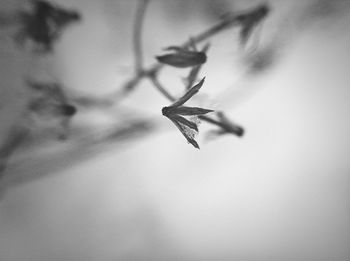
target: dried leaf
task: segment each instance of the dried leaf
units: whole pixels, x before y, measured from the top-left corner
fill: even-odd
[[[199,91],[203,84],[205,80],[205,77],[203,77],[201,81],[186,92],[186,94],[182,96],[179,100],[172,104],[171,107],[175,107],[183,105],[183,104],[194,96]]]
[[[180,106],[182,105],[197,93],[203,84],[205,79],[205,76],[198,84],[194,86],[183,96],[177,101],[171,105],[167,107],[162,107],[162,114],[170,119],[180,131],[189,143],[193,145],[194,147],[199,149],[199,145],[194,138],[198,131],[198,126],[199,122],[198,115],[202,115],[214,111],[202,108],[194,107]],[[183,117],[179,115],[188,116],[196,116],[191,118],[193,120],[189,120]]]
[[[198,143],[194,140],[194,133],[189,131],[185,129],[184,125],[182,125],[176,121],[170,118],[169,118],[180,131],[189,143],[193,145],[195,148],[199,149],[199,147]]]
[[[180,115],[188,116],[195,115],[202,115],[206,114],[210,112],[213,112],[213,110],[196,107],[178,106],[180,107],[177,107],[171,108],[171,113],[177,114]]]
[[[205,53],[203,52],[190,51],[182,49],[177,47],[167,47],[173,50],[175,48],[176,52],[171,54],[168,54],[160,56],[156,56],[157,60],[162,63],[176,67],[181,68],[185,68],[194,66],[202,64],[206,62],[207,58]]]
[[[196,123],[186,119],[186,118],[183,117],[178,115],[172,115],[171,118],[176,121],[198,132],[198,127]]]

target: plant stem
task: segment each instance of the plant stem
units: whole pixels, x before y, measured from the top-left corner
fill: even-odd
[[[157,77],[154,75],[155,76],[150,76],[148,77],[153,84],[156,89],[164,96],[170,101],[174,102],[176,100],[163,86],[159,81]]]
[[[172,102],[176,101],[176,98],[172,96],[158,80],[158,74],[165,65],[157,62],[156,62],[147,69],[144,69],[143,64],[143,57],[141,36],[142,34],[142,27],[145,15],[145,13],[149,0],[139,0],[141,1],[138,6],[136,14],[134,26],[133,39],[135,62],[135,66],[136,74],[124,83],[121,89],[117,92],[108,96],[106,100],[108,104],[112,105],[130,93],[138,86],[142,79],[147,78],[152,82],[154,87],[165,97]],[[197,44],[204,41],[229,28],[237,23],[237,19],[236,16],[227,16],[218,23],[207,29],[183,43],[182,46],[186,47],[193,44]],[[206,122],[222,127],[222,123],[207,116],[200,116],[199,118]],[[238,126],[235,133],[238,137],[243,135],[243,129]]]
[[[222,123],[219,121],[213,119],[209,117],[204,115],[201,115],[197,117],[201,118],[200,119],[208,123],[210,123],[218,126],[222,128],[222,129],[226,129],[226,126]],[[232,134],[233,132],[236,136],[240,137],[244,135],[244,129],[241,127],[237,125],[236,124],[234,128],[232,128]]]
[[[142,32],[145,14],[145,12],[149,2],[149,0],[140,0],[138,4],[137,10],[136,12],[133,32],[133,43],[135,59],[135,65],[136,75],[139,75],[143,70],[143,60],[142,39]]]
[[[234,25],[237,21],[236,16],[229,16],[226,17],[218,23],[207,29],[183,43],[181,46],[186,47],[192,44],[197,44],[204,41],[229,28]],[[134,77],[141,78],[148,77],[158,73],[164,66],[163,64],[157,62],[148,68],[137,72],[139,73]],[[139,59],[143,55],[140,55],[140,51],[142,48],[138,45],[140,45],[141,41],[136,39],[137,41],[134,40],[135,48],[135,57],[138,57],[138,65],[143,61]],[[123,95],[127,94],[135,88],[130,88],[130,85],[125,86],[125,90],[121,93],[125,94]],[[135,31],[133,36],[142,34],[138,31],[142,26],[135,27]],[[143,8],[142,19],[144,16],[145,7]],[[136,83],[133,87],[137,87]],[[135,79],[130,79],[129,82]],[[148,0],[143,0],[146,1]]]

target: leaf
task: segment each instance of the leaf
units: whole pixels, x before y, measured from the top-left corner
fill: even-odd
[[[192,144],[195,148],[200,149],[198,144],[194,139],[194,138],[190,136],[190,135],[183,126],[184,125],[182,125],[176,121],[170,118],[169,118],[180,131],[189,143]]]
[[[214,110],[207,109],[196,107],[178,106],[180,107],[177,107],[171,108],[171,113],[187,116],[196,115],[201,115],[206,114],[210,112],[214,112]]]
[[[198,127],[196,123],[186,119],[186,118],[183,117],[178,115],[173,115],[169,117],[173,118],[172,119],[178,122],[179,122],[184,125],[187,126],[192,129],[198,132]]]
[[[168,54],[160,56],[156,56],[156,58],[159,62],[176,67],[181,68],[191,67],[194,66],[205,63],[207,59],[206,54],[203,52],[188,51],[177,47],[167,47],[172,49],[176,48],[176,52],[171,54]]]
[[[175,107],[183,105],[183,104],[194,96],[199,91],[203,84],[205,80],[205,77],[203,77],[201,81],[197,84],[194,86],[184,94],[181,98],[170,106],[171,107]]]
[[[171,120],[180,131],[189,143],[193,145],[194,147],[199,149],[199,145],[194,138],[195,134],[197,134],[198,130],[198,126],[199,122],[198,115],[202,115],[214,111],[197,107],[193,107],[181,106],[198,92],[204,83],[205,77],[198,83],[194,86],[184,95],[177,101],[171,105],[167,107],[162,107],[162,114]],[[192,121],[185,118],[179,115],[190,116],[195,116]]]

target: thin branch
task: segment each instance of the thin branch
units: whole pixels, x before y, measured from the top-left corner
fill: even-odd
[[[192,37],[181,45],[183,47],[187,47],[193,44],[197,44],[209,39],[210,38],[227,29],[236,24],[237,22],[236,16],[229,16],[224,19],[215,25],[205,30],[197,35],[193,37]],[[151,76],[156,74],[165,66],[162,64],[157,62],[151,66],[147,69],[145,69],[139,73],[136,77],[137,78],[142,78]],[[127,86],[123,92],[122,90],[123,95],[127,94],[135,88],[130,88],[130,86]],[[136,83],[133,87],[137,87]],[[132,79],[128,81],[128,82],[133,80]]]
[[[0,178],[0,201],[3,193],[10,188],[42,178],[56,174],[67,168],[88,160],[104,153],[110,149],[117,150],[123,148],[127,145],[129,147],[131,142],[135,143],[141,138],[151,134],[151,133],[161,127],[159,123],[150,118],[144,119],[135,119],[125,122],[122,126],[116,123],[102,129],[92,130],[85,126],[77,126],[73,137],[68,142],[62,143],[56,143],[57,147],[54,151],[46,150],[35,150],[37,143],[28,144],[34,146],[26,149],[22,157],[16,159],[6,166],[6,170]],[[43,147],[48,146],[55,146],[48,140],[44,140]]]
[[[226,129],[226,126],[221,122],[213,119],[207,116],[203,115],[197,117],[201,118],[200,119],[208,123],[210,123],[214,125],[216,125],[222,128],[222,129]],[[232,132],[239,137],[243,136],[244,134],[244,129],[241,127],[235,124],[234,129],[232,125]]]
[[[153,84],[156,89],[165,97],[172,102],[176,101],[176,98],[172,96],[158,80],[158,73],[165,65],[158,62],[154,64],[147,69],[143,69],[143,60],[141,36],[142,32],[142,26],[147,5],[150,0],[141,0],[137,10],[134,31],[134,48],[135,58],[136,76],[126,81],[121,90],[109,96],[109,101],[112,96],[115,100],[111,101],[111,105],[131,92],[137,86],[143,78],[148,78]],[[220,22],[186,41],[181,45],[183,48],[200,43],[237,24],[237,16],[228,16],[223,18]],[[206,116],[200,116],[200,119],[209,123],[222,127],[222,123]],[[243,136],[243,129],[237,129],[237,136]]]
[[[159,81],[157,77],[157,76],[154,75],[149,77],[150,80],[153,84],[156,89],[160,92],[162,92],[160,93],[168,99],[168,100],[173,102],[177,100],[163,87],[163,86]]]
[[[119,90],[108,95],[101,100],[109,100],[109,106],[112,106],[120,100],[129,94],[138,86],[142,79],[146,78],[150,78],[153,83],[152,78],[160,72],[164,68],[164,64],[157,62],[147,68],[146,69],[142,68],[142,56],[141,37],[142,25],[145,14],[147,2],[150,0],[142,0],[143,4],[140,4],[138,9],[142,11],[141,15],[137,15],[136,18],[140,21],[135,21],[134,40],[135,64],[137,72],[134,76],[126,81]],[[221,32],[235,25],[238,21],[236,16],[227,16],[215,25],[205,30],[197,35],[192,37],[181,45],[183,47],[187,47],[193,44],[197,44],[209,39]],[[155,86],[156,88],[164,94],[164,88],[159,88],[159,85]],[[92,97],[88,97],[88,99],[96,101],[93,103],[100,103],[96,99]],[[81,104],[79,105],[83,106],[86,104]],[[166,96],[171,97],[168,95],[164,95]],[[138,24],[141,26],[136,26]],[[168,100],[175,101],[170,99]],[[138,32],[136,31],[141,30]]]
[[[177,101],[176,100],[176,98],[171,95],[166,89],[159,81],[157,77],[157,75],[154,75],[149,77],[155,88],[165,97],[170,101],[173,102]],[[224,129],[227,127],[221,122],[211,118],[209,116],[203,115],[198,116],[198,118],[205,122],[215,125]],[[243,136],[244,132],[244,129],[241,127],[237,125],[232,131],[239,137]]]
[[[145,14],[145,12],[149,2],[149,0],[140,0],[138,4],[138,5],[135,18],[133,34],[133,43],[135,59],[135,65],[136,75],[140,74],[143,70],[143,61],[142,40],[142,31]]]

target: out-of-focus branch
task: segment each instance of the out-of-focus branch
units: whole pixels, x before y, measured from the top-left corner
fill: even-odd
[[[160,82],[156,76],[150,78],[150,79],[156,89],[161,92],[161,94],[169,100],[169,101],[174,102],[176,101],[176,98],[172,96]],[[204,115],[199,115],[198,118],[206,122],[217,126],[221,128],[226,129],[227,127],[225,124],[208,116]],[[231,129],[231,133],[234,134],[239,137],[243,136],[244,132],[243,128],[237,125],[232,125]]]
[[[219,127],[225,130],[228,128],[227,125],[220,121],[218,121],[210,117],[203,115],[197,117],[201,118],[200,119],[208,123],[210,123]],[[236,136],[240,137],[244,135],[244,129],[240,126],[235,124],[231,124],[229,129],[231,130],[229,132],[227,131],[225,132],[235,134]]]
[[[142,33],[145,14],[149,1],[150,0],[140,0],[138,4],[138,5],[135,18],[133,34],[133,43],[135,59],[135,65],[136,75],[140,74],[143,70],[143,61],[142,40]]]
[[[142,0],[139,4],[136,14],[134,30],[134,50],[135,60],[136,78],[129,81],[136,84],[132,85],[128,84],[127,87],[127,93],[135,87],[143,77],[147,77],[152,82],[154,87],[165,97],[172,102],[176,101],[176,98],[172,96],[160,82],[158,76],[159,71],[163,68],[163,64],[158,63],[154,65],[148,70],[143,70],[143,65],[142,42],[141,38],[142,32],[142,26],[144,19],[146,8],[149,0]],[[228,16],[219,23],[202,32],[196,36],[189,39],[189,40],[182,44],[182,48],[186,48],[190,46],[194,46],[199,43],[207,39],[228,28],[238,22],[239,22],[239,16]],[[223,128],[223,124],[219,121],[217,121],[207,116],[202,115],[198,117],[204,121],[218,126]],[[244,132],[243,128],[239,126],[232,131],[238,136],[242,136]],[[210,45],[206,45],[202,51],[206,52]],[[195,74],[197,75],[199,71],[200,66]],[[188,90],[189,88],[192,86],[188,86]]]
[[[156,75],[152,75],[154,76],[149,77],[150,81],[152,82],[154,87],[164,96],[170,101],[174,102],[176,100],[166,89],[160,82],[157,76]]]
[[[119,101],[129,94],[138,86],[142,79],[146,78],[150,78],[153,83],[156,74],[157,76],[164,66],[162,63],[157,62],[147,68],[142,68],[142,58],[141,35],[141,31],[145,13],[146,8],[148,0],[143,0],[138,7],[139,11],[137,13],[141,13],[141,17],[136,17],[135,25],[134,30],[134,43],[135,59],[136,69],[138,73],[129,79],[123,84],[119,90],[108,95],[104,98],[99,98],[98,100],[94,97],[84,97],[83,100],[89,100],[89,103],[79,104],[83,106],[95,104],[104,104],[109,106],[113,106]],[[227,16],[220,21],[216,24],[200,33],[192,37],[188,40],[184,42],[181,46],[185,48],[191,45],[200,43],[209,39],[215,36],[223,31],[228,29],[233,26],[238,24],[237,16]],[[159,91],[160,89],[157,83],[156,87]],[[81,98],[77,98],[77,102],[83,98],[79,97]],[[171,97],[168,95],[164,95],[166,96]],[[102,100],[104,102],[99,102]]]
[[[193,37],[192,37],[181,45],[184,49],[185,48],[191,45],[200,43],[211,38],[221,32],[227,29],[228,29],[239,22],[235,16],[231,16],[225,18],[215,25],[205,30],[197,35]],[[162,69],[164,65],[160,63],[155,63],[147,69],[143,70],[141,74],[138,75],[138,77],[151,77],[151,78],[155,75]],[[134,89],[132,88],[137,86],[136,85],[132,86],[128,85],[130,86],[126,86],[126,87],[128,91],[123,92],[127,93],[130,91]]]
[[[28,144],[23,149],[24,156],[16,157],[7,165],[2,177],[0,175],[0,195],[7,189],[32,181],[52,175],[77,164],[91,159],[106,152],[110,149],[122,148],[123,144],[137,141],[141,138],[153,132],[160,125],[152,119],[144,119],[136,119],[123,122],[123,124],[117,123],[105,128],[98,130],[90,129],[85,126],[77,127],[71,131],[74,133],[68,142],[61,143],[55,142],[50,139],[44,140],[39,149],[37,145],[38,141],[34,140]],[[49,149],[55,146],[54,151]]]
[[[137,120],[135,121],[126,121],[121,124],[115,124],[110,129],[101,131],[104,133],[92,133],[84,128],[79,130],[78,135],[73,136],[66,144],[59,146],[62,150],[52,152],[50,155],[45,152],[40,154],[30,153],[29,157],[21,163],[16,162],[9,165],[5,175],[0,179],[0,186],[7,188],[16,185],[41,177],[86,159],[93,155],[98,154],[111,144],[119,144],[121,141],[130,140],[147,133],[154,129],[154,122],[147,120]],[[116,93],[101,98],[91,97],[75,97],[68,99],[80,107],[89,107],[93,108],[102,107],[108,109],[112,107],[122,98],[123,98],[138,86],[143,79],[149,79],[155,88],[166,98],[172,102],[177,101],[176,97],[172,96],[162,84],[159,80],[159,73],[164,65],[158,62],[145,69],[143,62],[142,37],[142,31],[146,8],[149,4],[149,0],[140,0],[136,13],[133,35],[133,42],[135,62],[135,75],[125,82],[121,89]],[[232,15],[223,18],[220,22],[198,34],[182,44],[181,47],[186,48],[204,41],[240,22],[239,16]],[[244,131],[240,126],[230,125],[229,128],[223,122],[207,116],[199,115],[200,119],[223,129],[238,136],[242,136]],[[21,143],[21,135],[17,136],[4,147],[0,154],[7,161],[8,156],[13,153],[13,148],[17,147],[17,143]],[[192,81],[194,82],[199,70],[193,73]],[[31,148],[37,149],[35,142]],[[0,164],[0,172],[5,170],[1,170],[1,161]]]

